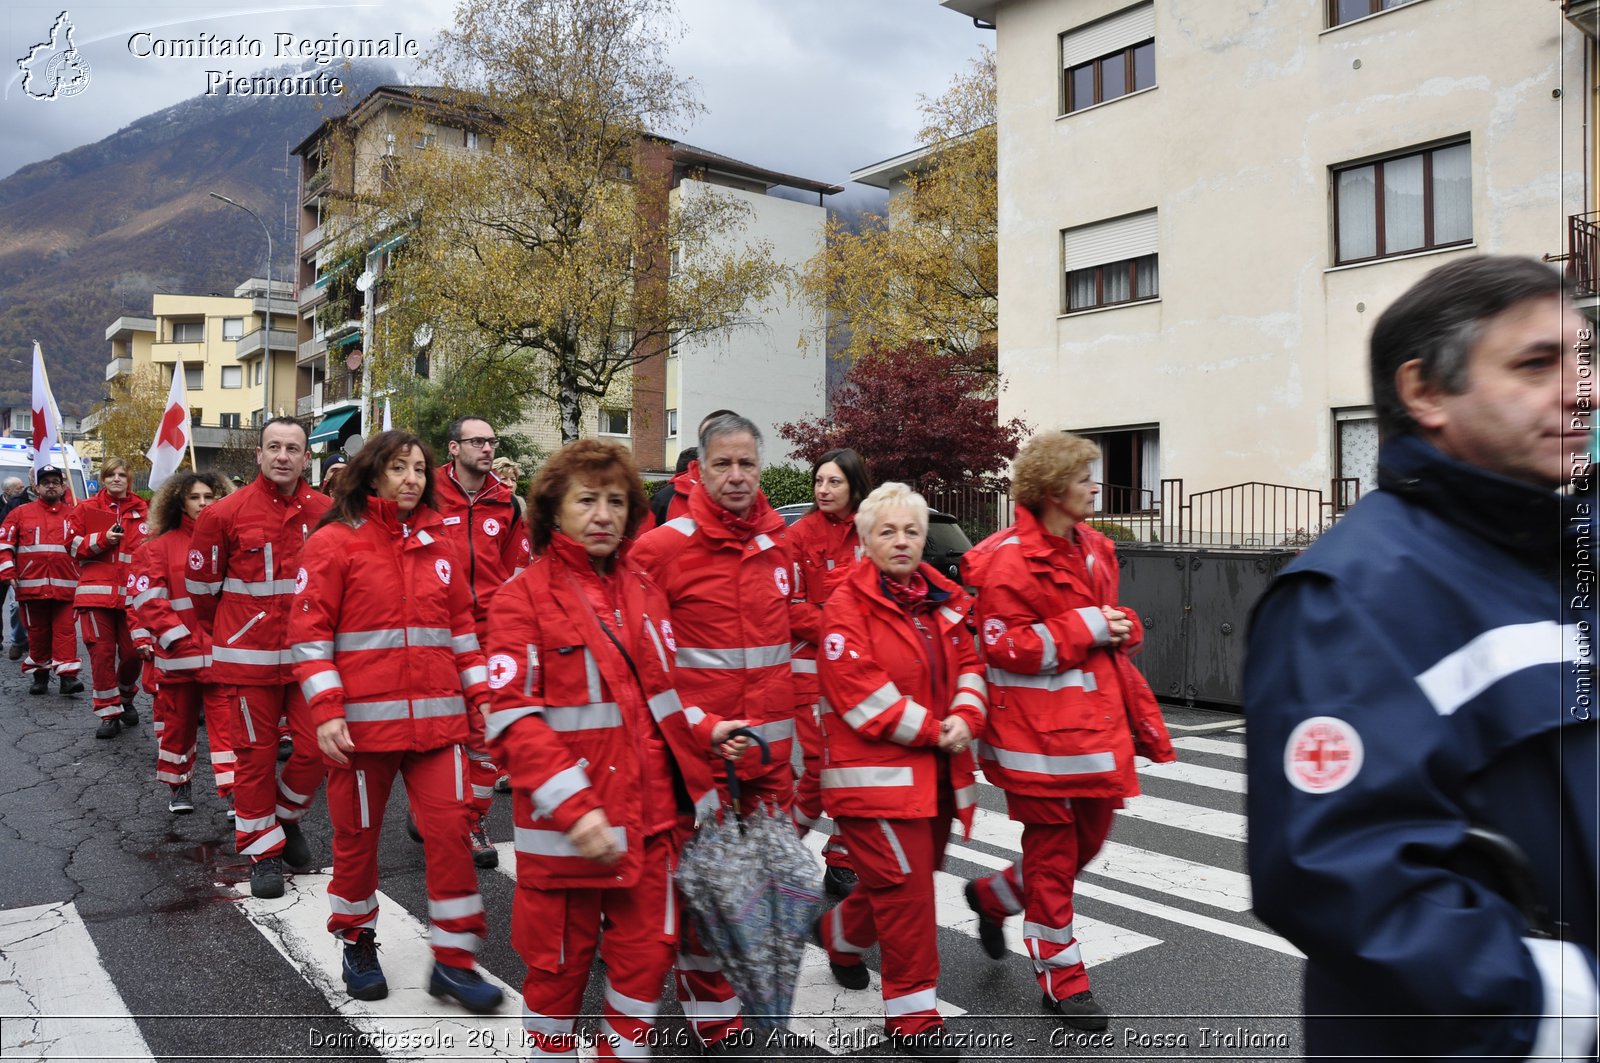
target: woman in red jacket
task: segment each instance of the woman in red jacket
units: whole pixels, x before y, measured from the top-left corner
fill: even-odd
[[[822,738],[817,715],[816,640],[822,607],[852,564],[863,555],[854,519],[858,508],[872,488],[862,457],[849,447],[825,451],[812,465],[814,507],[789,528],[788,542],[796,573],[796,607],[791,610],[792,650],[796,736],[802,748],[804,764],[791,814],[802,831],[817,826],[823,814],[818,775],[822,765]],[[823,849],[825,864],[824,891],[839,897],[847,896],[858,882],[841,835],[835,834]]]
[[[503,994],[476,971],[473,957],[488,928],[468,841],[465,797],[467,712],[487,709],[487,674],[475,631],[470,595],[453,546],[440,534],[442,519],[434,508],[433,458],[419,436],[388,430],[371,439],[350,462],[332,507],[305,546],[289,626],[296,678],[308,703],[328,772],[327,797],[334,833],[329,930],[344,942],[343,978],[352,997],[369,1001],[387,996],[387,984],[376,955],[378,845],[385,806],[396,775],[403,775],[412,813],[423,832],[434,966],[428,990],[480,1013],[497,1009]]]
[[[857,990],[870,984],[862,955],[875,944],[881,945],[883,996],[887,1030],[896,1049],[920,1059],[953,1059],[958,1053],[935,1006],[939,965],[934,883],[955,816],[969,833],[977,791],[970,742],[983,731],[987,707],[986,685],[964,621],[968,600],[964,591],[921,560],[928,524],[928,504],[904,484],[886,482],[866,497],[855,516],[866,558],[852,566],[823,609],[819,667],[826,760],[820,775],[823,803],[847,843],[860,885],[815,928],[837,982]]]
[[[100,721],[95,737],[109,740],[140,721],[134,703],[142,657],[135,651],[126,613],[128,571],[132,556],[148,531],[148,508],[145,500],[133,492],[130,466],[122,457],[106,456],[100,472],[102,487],[97,494],[77,505],[72,512],[69,550],[81,568],[74,600],[80,634],[88,650],[91,666],[93,711]]]
[[[699,812],[719,804],[704,749],[713,745],[729,760],[742,754],[747,739],[727,737],[747,720],[727,721],[681,703],[673,684],[675,641],[664,595],[626,556],[648,504],[630,452],[618,444],[580,439],[555,453],[534,478],[527,509],[535,558],[529,567],[495,594],[489,613],[491,712],[487,732],[496,760],[511,770],[518,886],[513,911],[513,943],[526,963],[524,1024],[538,1058],[578,1059],[575,1028],[597,944],[604,955],[607,982],[597,1054],[602,1058],[649,1056],[656,1009],[677,940],[677,908],[671,879],[681,847]]]
[[[146,671],[146,686],[154,691],[153,716],[157,745],[157,779],[170,787],[169,812],[183,815],[194,811],[191,783],[203,700],[221,689],[205,682],[212,644],[196,618],[194,603],[185,589],[191,539],[197,515],[230,490],[226,479],[216,472],[175,474],[161,486],[150,506],[150,536],[135,550],[130,567],[128,621],[136,645],[154,658]],[[226,800],[231,793],[235,758],[226,728],[232,713],[224,710],[209,713],[207,730],[212,768],[219,796]]]
[[[993,709],[979,755],[987,780],[1005,790],[1009,817],[1022,823],[1023,882],[1019,864],[967,886],[967,899],[979,916],[980,941],[992,957],[1004,956],[1003,918],[1025,910],[1024,939],[1043,990],[1043,1008],[1079,1030],[1105,1030],[1109,1016],[1089,991],[1089,980],[1072,927],[1074,884],[1079,872],[1100,849],[1123,798],[1138,794],[1134,753],[1158,760],[1175,759],[1158,705],[1124,651],[1140,644],[1143,632],[1135,610],[1118,605],[1118,567],[1112,542],[1089,525],[1099,488],[1090,465],[1100,452],[1090,440],[1054,431],[1029,440],[1013,463],[1013,493],[1017,503],[1015,526],[972,571],[980,584],[977,614]]]

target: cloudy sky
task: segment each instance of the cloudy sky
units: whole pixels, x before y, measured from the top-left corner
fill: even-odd
[[[919,124],[918,95],[936,95],[994,36],[931,0],[678,0],[685,33],[672,52],[675,66],[697,82],[705,113],[679,135],[698,145],[785,172],[844,184],[850,171],[912,148]],[[274,53],[282,33],[296,40],[409,38],[426,52],[439,28],[451,22],[455,0],[365,0],[353,4],[222,0],[201,3],[145,3],[126,0],[3,0],[0,18],[5,64],[0,70],[0,174],[99,139],[144,115],[206,91],[208,69],[245,74],[291,61]],[[29,98],[17,63],[48,37],[64,3],[74,30],[73,42],[89,68],[89,83],[80,93],[48,100]],[[224,56],[205,58],[139,57],[134,51],[152,51],[149,40],[197,40],[203,34],[260,45],[261,58]],[[48,54],[40,52],[33,65],[48,66]],[[35,92],[46,82],[29,82]]]

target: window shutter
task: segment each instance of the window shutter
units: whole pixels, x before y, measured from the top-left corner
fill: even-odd
[[[1144,3],[1069,32],[1062,37],[1063,67],[1069,68],[1155,37],[1154,3]]]
[[[1063,257],[1065,270],[1075,270],[1157,253],[1157,212],[1153,210],[1066,230],[1063,234]]]

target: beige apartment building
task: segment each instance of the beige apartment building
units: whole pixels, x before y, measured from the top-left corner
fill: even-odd
[[[1365,364],[1366,341],[1377,314],[1424,273],[1456,256],[1504,252],[1566,262],[1594,314],[1596,66],[1593,0],[1315,0],[1255,4],[1144,0],[941,0],[943,6],[993,26],[997,35],[1000,199],[1000,416],[1094,436],[1102,443],[1103,500],[1111,513],[1148,513],[1203,492],[1255,482],[1297,489],[1322,503],[1255,532],[1290,533],[1328,518],[1374,484],[1376,437]]]
[[[265,409],[273,416],[294,411],[294,287],[287,281],[274,281],[269,360],[266,321],[268,306],[266,280],[250,277],[229,295],[186,295],[154,293],[150,316],[121,316],[106,327],[106,340],[112,345],[105,376],[108,382],[154,366],[165,391],[176,372],[183,371],[198,458],[228,445],[233,432],[262,424]]]
[[[368,333],[383,339],[389,291],[384,275],[392,253],[406,241],[403,230],[377,236],[360,268],[333,260],[335,200],[378,186],[396,154],[424,151],[469,152],[493,150],[493,119],[486,114],[452,108],[443,90],[424,86],[386,86],[376,89],[344,115],[325,121],[293,150],[301,158],[296,413],[309,419],[312,448],[334,450],[363,429],[363,373]],[[681,446],[691,446],[699,419],[716,408],[733,407],[753,419],[768,437],[770,460],[780,460],[785,446],[776,436],[776,425],[822,413],[828,360],[807,308],[781,292],[748,314],[753,323],[713,339],[686,341],[620,375],[599,404],[585,403],[583,432],[629,445],[643,469],[670,469]],[[642,203],[641,211],[671,210],[682,196],[705,194],[735,197],[750,208],[749,223],[739,237],[752,245],[765,242],[780,260],[796,267],[821,249],[827,212],[821,200],[841,187],[774,171],[666,138],[646,137],[636,148],[634,170],[670,166],[672,178],[666,204]],[[553,404],[528,406],[520,423],[497,427],[524,435],[547,452],[561,445],[559,422]],[[410,353],[419,374],[433,371],[425,335],[380,340]],[[670,270],[664,278],[641,274],[639,283],[670,283]],[[376,420],[383,397],[374,394],[370,419]],[[779,190],[803,194],[808,201],[774,195]],[[351,282],[361,272],[369,274],[365,289]]]

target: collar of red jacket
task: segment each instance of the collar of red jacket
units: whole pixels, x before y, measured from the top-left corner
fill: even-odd
[[[472,502],[495,501],[510,504],[513,494],[513,486],[498,478],[492,471],[485,478],[484,485]],[[435,477],[437,491],[452,492],[459,497],[463,505],[468,501],[468,493],[456,477],[453,460],[438,466]]]
[[[690,494],[693,488],[700,483],[700,467],[697,459],[693,459],[683,472],[674,475],[671,482],[677,492],[686,496]]]
[[[915,573],[924,579],[928,588],[927,601],[932,607],[947,606],[964,614],[970,603],[967,593],[927,562],[921,562]],[[849,577],[870,599],[885,609],[901,615],[905,610],[882,585],[881,571],[867,555],[853,565]]]
[[[700,533],[711,539],[742,543],[759,534],[771,534],[782,531],[786,526],[783,519],[770,504],[764,493],[758,487],[752,508],[742,517],[737,517],[711,499],[703,483],[696,483],[689,499],[689,509]]]
[[[558,530],[552,532],[547,552],[560,561],[573,569],[594,572],[591,558],[583,545],[563,532]],[[611,574],[615,574],[627,565],[626,558],[634,540],[624,538],[613,558]]]
[[[82,504],[118,514],[130,513],[141,514],[147,509],[147,504],[142,497],[131,491],[118,499],[113,497],[103,488]]]
[[[397,502],[372,496],[367,499],[366,519],[383,527],[398,537],[404,529],[406,534],[413,535],[417,532],[442,523],[442,519],[436,511],[419,504],[403,523],[400,517]]]
[[[1063,546],[1071,541],[1049,533],[1041,520],[1022,504],[1015,506],[1015,533],[1022,542],[1025,553],[1031,557],[1061,556]],[[1107,552],[1111,542],[1101,531],[1080,520],[1074,526],[1077,548],[1085,554],[1099,554]]]
[[[277,485],[258,472],[256,479],[246,488],[241,489],[255,488],[265,496],[271,498],[279,504],[287,505],[293,502],[304,503],[313,492],[308,483],[302,477],[298,480],[297,485],[293,493],[286,496],[279,491]]]

